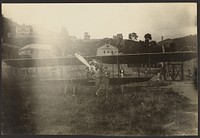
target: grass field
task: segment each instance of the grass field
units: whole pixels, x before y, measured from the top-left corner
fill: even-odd
[[[104,90],[99,97],[94,95],[94,87],[79,87],[76,92],[76,96],[72,96],[71,90],[69,89],[68,93],[64,94],[61,86],[52,84],[39,83],[34,81],[30,82],[22,82],[13,79],[13,80],[7,80],[3,81],[2,94],[2,109],[1,113],[2,117],[2,134],[30,134],[61,135],[127,135],[139,136],[152,135],[180,135],[184,134],[193,135],[197,135],[196,129],[198,124],[194,121],[194,117],[190,114],[186,114],[185,112],[197,112],[197,107],[190,104],[190,100],[169,88],[162,88],[163,85],[169,85],[166,83],[161,82],[139,83],[124,86],[124,93],[118,92],[116,88],[111,88],[109,98],[105,100]]]

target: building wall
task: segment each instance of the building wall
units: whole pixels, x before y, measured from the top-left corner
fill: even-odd
[[[16,32],[14,36],[17,37],[29,37],[31,32],[31,28],[32,27],[23,25],[21,26],[17,26],[16,28]],[[11,35],[9,32],[8,37],[12,37],[13,36],[12,32]]]
[[[115,47],[109,44],[106,44],[101,47],[97,49],[97,56],[111,55],[115,55],[118,54],[118,48]]]
[[[89,40],[90,38],[90,36],[88,32],[85,32],[84,35],[84,40]]]
[[[110,55],[114,55],[118,54],[118,49],[100,49],[102,50],[97,50],[97,56]]]

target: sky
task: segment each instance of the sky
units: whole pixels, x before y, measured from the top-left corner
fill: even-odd
[[[135,32],[139,35],[138,40],[144,40],[144,35],[149,32],[152,36],[152,39],[157,41],[161,40],[161,35],[165,39],[170,38],[174,38],[181,37],[193,34],[197,34],[197,7],[196,3],[114,3],[95,3],[69,4],[58,4],[54,3],[50,4],[40,4],[2,4],[2,13],[5,17],[10,18],[14,21],[20,24],[35,25],[42,26],[47,28],[53,31],[60,32],[61,27],[64,26],[68,30],[69,34],[78,38],[83,38],[84,32],[89,32],[92,39],[101,39],[106,37],[110,38],[119,33],[122,33],[125,39],[127,39],[130,32]]]

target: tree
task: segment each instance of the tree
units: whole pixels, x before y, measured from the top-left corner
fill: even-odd
[[[131,34],[130,32],[128,36],[130,40],[137,40],[138,36],[135,32],[132,32]]]
[[[153,39],[152,38],[151,34],[148,33],[144,35],[145,41],[146,42],[148,42]]]
[[[169,46],[170,48],[170,52],[174,52],[177,51],[176,48],[176,46],[174,42],[172,42],[172,44],[171,42]]]

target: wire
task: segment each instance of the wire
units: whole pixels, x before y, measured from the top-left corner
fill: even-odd
[[[82,76],[83,77],[87,78],[87,76],[84,76],[81,71],[78,64],[76,65],[78,69]],[[76,59],[76,63],[79,63],[77,61]]]

